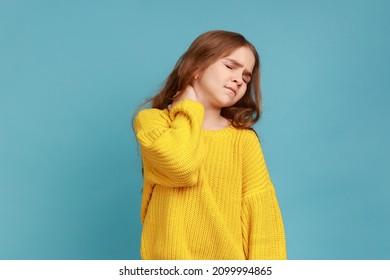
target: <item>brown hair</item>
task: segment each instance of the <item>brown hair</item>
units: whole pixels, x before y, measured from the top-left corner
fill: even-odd
[[[228,55],[236,49],[240,47],[246,46],[253,52],[255,59],[255,63],[252,74],[252,78],[243,97],[237,103],[230,107],[222,108],[221,115],[231,121],[233,126],[240,128],[249,128],[258,121],[261,115],[261,98],[260,75],[260,65],[259,56],[255,48],[243,35],[233,32],[221,30],[213,30],[205,33],[196,38],[185,53],[181,56],[174,68],[166,80],[164,86],[156,95],[145,102],[140,106],[150,103],[152,108],[165,109],[172,101],[174,95],[192,83],[195,71],[201,72],[217,60]]]

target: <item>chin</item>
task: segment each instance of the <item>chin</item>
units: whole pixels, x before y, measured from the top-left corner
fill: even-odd
[[[223,102],[225,103],[221,103],[221,108],[225,108],[230,107],[237,103],[238,102]]]

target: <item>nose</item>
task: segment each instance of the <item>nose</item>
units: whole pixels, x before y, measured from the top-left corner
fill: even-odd
[[[241,85],[243,82],[243,78],[241,76],[237,75],[237,76],[232,77],[232,81],[238,85]]]

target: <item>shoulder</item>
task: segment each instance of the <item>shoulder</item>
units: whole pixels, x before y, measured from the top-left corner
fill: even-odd
[[[240,141],[244,147],[244,151],[250,152],[253,151],[258,150],[262,151],[261,146],[260,140],[256,131],[252,128],[246,128],[244,129],[237,129],[237,130],[240,135]]]
[[[169,113],[167,109],[162,110],[154,108],[146,108],[148,109],[144,109],[138,112],[136,116],[136,119],[152,118],[159,117],[165,117],[163,116],[169,117]]]
[[[148,108],[142,110],[138,112],[134,120],[134,124],[137,126],[143,126],[147,125],[152,122],[157,122],[170,123],[169,112],[167,109],[162,110],[154,108]]]
[[[236,128],[237,131],[245,142],[250,143],[258,143],[259,141],[259,139],[256,131],[252,128]]]

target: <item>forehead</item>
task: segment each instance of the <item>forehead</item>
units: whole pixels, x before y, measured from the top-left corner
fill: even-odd
[[[244,46],[238,48],[234,50],[230,53],[222,58],[223,59],[228,59],[233,60],[240,64],[250,72],[252,72],[255,64],[255,57],[252,51],[249,47]]]

